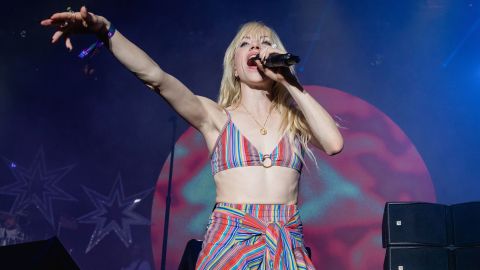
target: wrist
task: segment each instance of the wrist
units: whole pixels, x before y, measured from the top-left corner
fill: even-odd
[[[116,32],[116,28],[109,22],[103,26],[102,31],[98,32],[97,35],[98,40],[99,40],[104,43],[109,43],[109,41],[115,33]]]
[[[106,20],[104,21],[109,23],[107,23],[103,24],[102,30],[97,32],[97,36],[98,40],[88,47],[83,50],[82,50],[78,56],[79,57],[83,59],[84,58],[88,55],[98,50],[103,46],[106,44],[108,48],[111,37],[115,34],[116,30],[114,26]],[[107,24],[110,27],[106,28]]]
[[[300,83],[297,78],[293,75],[290,77],[284,78],[284,79],[278,82],[279,83],[285,87],[289,92],[296,91],[305,92],[302,85]]]

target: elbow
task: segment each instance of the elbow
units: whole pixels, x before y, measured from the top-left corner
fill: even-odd
[[[340,153],[343,149],[344,145],[343,140],[341,137],[340,139],[330,145],[329,146],[329,147],[325,149],[326,154],[330,156],[336,155],[336,154]]]
[[[158,68],[154,68],[146,73],[143,78],[141,78],[145,85],[151,89],[160,91],[165,82],[167,78],[167,74],[159,68],[157,67]]]

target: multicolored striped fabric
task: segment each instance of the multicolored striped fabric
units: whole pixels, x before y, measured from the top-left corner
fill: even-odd
[[[289,167],[294,169],[301,173],[303,165],[301,160],[293,150],[285,133],[281,138],[279,142],[270,154],[261,153],[239,130],[231,120],[231,116],[229,112],[225,110],[228,116],[228,120],[225,124],[217,140],[211,155],[211,166],[213,175],[221,171],[237,167],[252,166],[264,166],[263,160],[267,159],[271,159],[271,166],[278,166]],[[294,142],[296,148],[300,150],[303,158],[304,149],[296,136]]]
[[[195,269],[206,270],[234,269],[269,270],[315,269],[312,262],[306,252],[303,242],[302,226],[297,205],[261,204],[241,204],[217,203],[215,208],[210,218],[202,248]]]

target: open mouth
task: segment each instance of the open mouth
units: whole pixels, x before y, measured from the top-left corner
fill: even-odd
[[[258,65],[255,62],[255,60],[259,60],[259,58],[258,54],[252,54],[254,55],[250,55],[247,61],[247,65],[250,67],[255,67]]]

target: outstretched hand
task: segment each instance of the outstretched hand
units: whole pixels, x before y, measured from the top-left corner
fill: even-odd
[[[55,27],[57,31],[53,34],[51,43],[55,43],[63,37],[65,40],[65,46],[71,51],[73,47],[71,40],[71,35],[74,34],[87,33],[100,34],[107,31],[109,22],[104,17],[88,12],[86,7],[82,6],[79,12],[70,11],[55,13],[49,18],[41,21],[40,24],[43,26],[50,26]]]

